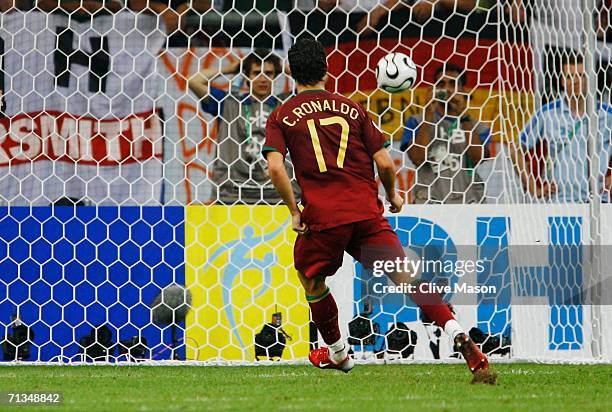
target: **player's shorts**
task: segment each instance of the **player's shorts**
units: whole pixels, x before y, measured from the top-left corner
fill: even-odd
[[[306,235],[299,235],[296,241],[294,249],[294,259],[296,269],[301,272],[308,278],[333,275],[342,266],[344,250],[367,268],[371,268],[375,260],[393,260],[405,257],[405,253],[399,240],[386,218],[382,216],[378,218],[355,222],[321,231],[311,231]]]

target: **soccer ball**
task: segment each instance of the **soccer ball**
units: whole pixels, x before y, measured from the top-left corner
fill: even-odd
[[[378,87],[388,92],[393,93],[403,91],[410,88],[415,84],[417,75],[417,69],[415,64],[411,58],[405,54],[401,53],[390,53],[379,60],[376,69],[376,75]]]

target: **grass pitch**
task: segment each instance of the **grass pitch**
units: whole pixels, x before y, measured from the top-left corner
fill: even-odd
[[[348,375],[335,371],[323,371],[307,366],[208,367],[188,366],[153,367],[141,366],[76,366],[72,367],[46,366],[16,366],[0,367],[0,392],[62,392],[63,404],[50,410],[99,411],[176,411],[227,410],[250,411],[300,410],[309,411],[329,410],[374,411],[417,410],[478,411],[539,410],[562,411],[612,411],[612,365],[555,365],[513,364],[493,365],[498,374],[498,386],[469,385],[470,375],[464,365],[420,365],[359,365]],[[1,410],[38,410],[42,407],[0,405]]]

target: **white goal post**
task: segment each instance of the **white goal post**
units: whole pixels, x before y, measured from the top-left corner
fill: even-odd
[[[398,169],[397,184],[406,204],[400,215],[387,215],[411,260],[450,262],[454,270],[426,269],[421,276],[438,284],[466,287],[445,295],[460,322],[491,357],[492,361],[612,362],[612,252],[612,196],[612,62],[609,2],[596,0],[569,1],[519,0],[464,2],[337,0],[335,7],[315,0],[269,1],[214,1],[209,10],[194,0],[176,21],[152,9],[136,10],[117,2],[99,13],[65,6],[52,10],[8,1],[0,16],[0,363],[126,363],[270,364],[269,360],[303,362],[311,348],[321,344],[293,266],[294,235],[287,211],[272,188],[261,152],[268,114],[292,94],[295,86],[285,68],[288,48],[300,36],[315,36],[328,50],[329,89],[363,104],[390,140],[390,150]],[[360,362],[456,362],[450,342],[404,295],[378,292],[377,279],[346,254],[341,269],[327,281],[338,304],[342,332]],[[390,94],[377,88],[374,71],[378,60],[390,51],[409,54],[418,67],[418,84],[405,92]],[[269,64],[274,68],[269,94],[259,99],[249,85],[249,70]],[[433,138],[421,135],[425,107],[436,104]],[[478,270],[459,265],[469,261],[479,263]]]

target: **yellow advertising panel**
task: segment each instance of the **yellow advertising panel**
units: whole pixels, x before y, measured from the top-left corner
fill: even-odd
[[[281,358],[286,359],[304,358],[308,354],[309,310],[293,265],[293,247],[295,235],[291,228],[289,213],[284,206],[188,206],[186,213],[185,235],[186,247],[186,286],[192,292],[193,308],[187,318],[186,331],[187,359],[202,360],[233,360],[250,361],[255,360],[254,335],[259,332],[266,323],[271,323],[273,314],[280,313],[282,317],[282,324],[277,332],[285,337],[287,343]]]

